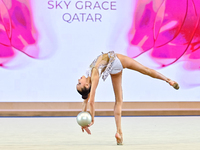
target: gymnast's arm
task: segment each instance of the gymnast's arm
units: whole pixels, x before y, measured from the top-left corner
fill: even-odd
[[[83,108],[82,106],[82,111],[87,111],[87,106],[90,95],[91,94],[88,94],[88,98],[86,100],[85,98],[82,104]],[[83,133],[84,131],[85,130],[88,134],[92,134],[91,133],[87,126],[85,127],[81,127],[82,131]]]
[[[96,70],[92,72],[91,83],[93,84],[91,84],[90,99],[89,104],[90,108],[89,106],[90,110],[90,113],[92,117],[92,121],[90,125],[89,126],[93,125],[94,123],[95,109],[94,103],[95,99],[95,95],[96,89],[98,85],[99,79],[99,75],[97,71]]]
[[[86,100],[85,98],[82,104],[82,111],[87,111],[87,105],[90,95],[91,94],[88,94],[88,98]]]

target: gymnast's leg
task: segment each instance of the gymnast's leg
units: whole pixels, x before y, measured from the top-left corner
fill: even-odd
[[[152,77],[153,78],[155,78],[160,79],[165,81],[175,88],[176,89],[178,90],[179,88],[178,83],[177,83],[166,77],[160,73],[154,70],[144,66],[133,59],[127,56],[119,54],[117,54],[117,56],[120,60],[124,68],[126,68],[137,71],[141,73]]]
[[[115,137],[117,141],[117,145],[122,145],[123,139],[122,135],[121,120],[121,113],[123,100],[122,91],[122,72],[120,72],[120,73],[112,75],[111,76],[113,87],[113,88],[115,95],[115,101],[114,112],[115,120],[116,124],[117,132],[115,136]]]

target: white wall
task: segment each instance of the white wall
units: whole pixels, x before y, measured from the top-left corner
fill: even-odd
[[[21,53],[18,54],[27,64],[17,69],[9,70],[0,68],[1,79],[0,84],[0,101],[3,102],[39,102],[56,102],[60,101],[68,102],[75,101],[80,102],[82,100],[76,89],[76,85],[78,80],[85,72],[87,68],[94,58],[102,52],[106,52],[113,49],[115,52],[125,54],[128,46],[127,34],[131,26],[132,22],[135,4],[135,1],[131,0],[121,1],[117,0],[113,1],[116,6],[112,6],[117,10],[87,10],[79,10],[74,6],[77,1],[71,1],[68,9],[65,8],[64,1],[62,1],[63,10],[58,7],[58,9],[48,9],[48,7],[53,8],[52,4],[58,3],[61,1],[35,0],[32,3],[32,8],[34,16],[35,25],[39,34],[38,46],[40,50],[49,52],[47,53],[41,53],[41,59],[33,59],[28,57]],[[188,80],[185,76],[189,73],[182,68],[182,61],[169,67],[157,70],[167,76],[179,82],[181,87],[179,91],[175,90],[166,83],[140,74],[136,72],[128,70],[124,70],[123,75],[123,91],[124,101],[200,101],[200,93],[199,95],[200,86],[190,88],[186,87],[184,83]],[[96,101],[114,101],[114,96],[110,77],[105,81],[107,82],[100,81],[96,96]],[[82,13],[90,14],[93,16],[97,13],[102,15],[101,21],[94,22],[90,21],[86,22],[76,21],[69,23],[65,22],[62,17],[66,12],[72,15]],[[154,68],[155,64],[150,59],[147,53],[135,59],[143,64]],[[199,72],[194,72],[192,76],[196,79]],[[99,4],[103,2],[103,0],[98,0]],[[51,5],[47,5],[49,1]],[[111,3],[111,0],[106,1]]]

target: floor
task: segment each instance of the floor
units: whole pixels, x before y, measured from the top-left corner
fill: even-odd
[[[80,127],[77,123],[75,117],[0,117],[0,150],[72,150],[84,150],[88,149],[99,150],[134,150],[132,149],[139,150],[196,150],[200,149],[200,116],[182,116],[140,117],[136,117],[122,117],[122,125],[124,137],[124,145],[121,146],[117,145],[114,137],[116,129],[114,117],[95,117],[95,124],[90,128],[92,133],[91,135],[82,132]]]

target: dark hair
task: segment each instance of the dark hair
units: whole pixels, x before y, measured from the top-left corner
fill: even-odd
[[[82,91],[77,90],[79,94],[83,95],[82,96],[82,99],[87,99],[88,97],[89,92],[90,94],[91,87],[91,86],[88,88],[85,87],[80,90]]]

